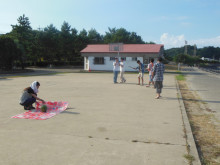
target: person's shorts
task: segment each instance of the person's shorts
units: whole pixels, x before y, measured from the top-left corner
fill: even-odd
[[[138,74],[138,78],[143,78],[144,74],[144,72],[143,74],[142,72]]]

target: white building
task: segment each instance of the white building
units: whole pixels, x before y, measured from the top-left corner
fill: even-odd
[[[210,58],[206,58],[202,57],[201,60],[206,61],[215,61],[215,60]]]
[[[111,71],[113,68],[113,63],[116,57],[120,58],[118,59],[124,58],[125,67],[125,71],[135,71],[130,67],[136,67],[138,66],[137,61],[138,60],[145,64],[149,63],[149,59],[154,58],[155,60],[159,57],[163,57],[164,50],[164,46],[159,44],[100,44],[96,45],[87,45],[87,47],[81,51],[81,54],[84,58],[84,70],[100,70]]]

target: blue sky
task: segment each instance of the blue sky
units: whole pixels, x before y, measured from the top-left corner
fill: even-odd
[[[0,33],[6,33],[11,31],[11,25],[17,24],[18,17],[24,14],[30,19],[32,29],[43,28],[51,24],[52,24],[58,29],[60,29],[64,21],[68,22],[72,28],[76,28],[80,32],[83,28],[88,31],[92,28],[96,29],[101,35],[108,31],[108,27],[113,28],[124,28],[130,32],[135,32],[142,37],[143,40],[149,42],[150,40],[159,44],[164,44],[166,49],[174,47],[179,47],[184,46],[186,40],[191,45],[195,44],[200,48],[206,46],[211,46],[220,47],[220,0],[0,0],[0,4],[1,8],[0,13]]]

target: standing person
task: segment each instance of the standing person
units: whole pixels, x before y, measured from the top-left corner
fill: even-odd
[[[138,69],[139,72],[138,77],[138,84],[136,85],[140,85],[140,78],[142,81],[142,86],[143,84],[144,69],[144,66],[140,61],[139,59],[137,62],[139,65],[136,69]]]
[[[125,60],[122,58],[121,57],[120,66],[120,73],[121,83],[127,82],[126,81],[126,79],[124,78],[124,74],[125,68],[124,70],[125,66],[123,61]]]
[[[39,98],[40,97],[37,97],[38,90],[40,86],[40,83],[36,81],[35,81],[30,85],[31,86],[24,89],[20,99],[20,105],[24,106],[24,109],[27,110],[35,109],[36,108],[31,105],[37,101],[35,100],[41,100],[39,101],[45,102],[44,100]]]
[[[154,86],[153,78],[152,77],[152,73],[154,64],[154,60],[153,57],[150,61],[150,63],[148,65],[147,69],[149,72],[149,85],[146,85],[146,87],[150,87],[151,82]]]
[[[120,64],[117,57],[116,59],[115,57],[115,62],[113,62],[113,68],[114,76],[114,80],[113,78],[114,83],[118,83],[117,80],[119,70],[120,66]]]
[[[153,69],[153,75],[152,73],[154,84],[155,89],[156,87],[156,92],[157,94],[155,98],[155,99],[159,99],[161,97],[160,93],[161,94],[163,86],[163,78],[164,68],[164,64],[162,63],[162,59],[163,58],[159,57],[156,64],[155,65]]]

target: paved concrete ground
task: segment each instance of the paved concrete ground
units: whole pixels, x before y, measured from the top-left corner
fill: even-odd
[[[192,68],[194,69],[190,71],[186,71],[187,77],[187,83],[188,81],[191,89],[191,90],[195,91],[201,98],[201,100],[207,103],[207,105],[211,110],[217,112],[213,114],[220,120],[220,107],[219,109],[220,101],[220,91],[219,93],[220,85],[220,74],[216,74],[207,72],[200,70],[197,68]]]
[[[1,102],[0,107],[0,164],[9,165],[105,165],[188,165],[187,161],[183,156],[187,153],[186,146],[186,142],[182,117],[179,102],[177,98],[177,91],[174,76],[170,74],[165,75],[164,88],[162,95],[162,99],[155,100],[155,89],[136,85],[137,79],[137,74],[126,74],[127,84],[113,84],[113,75],[109,73],[69,73],[65,74],[0,79],[0,98]],[[41,82],[39,97],[49,101],[69,101],[69,108],[64,112],[44,121],[24,119],[12,119],[11,116],[24,112],[18,102],[22,89],[26,87],[35,80]]]

